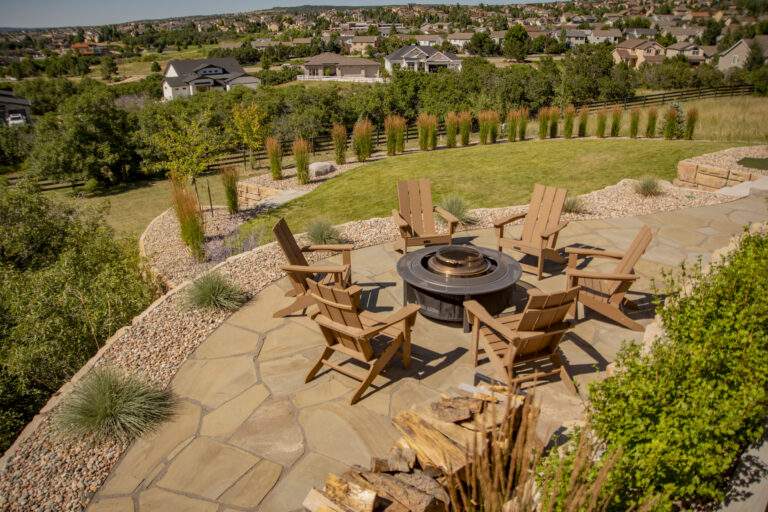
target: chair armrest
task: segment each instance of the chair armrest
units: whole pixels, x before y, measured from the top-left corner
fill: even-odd
[[[569,222],[570,221],[565,221],[554,228],[539,235],[543,238],[548,238],[557,233],[567,226]]]
[[[420,308],[420,306],[416,304],[410,304],[401,308],[395,312],[382,319],[379,324],[369,327],[363,331],[363,336],[371,336],[393,325],[416,315]]]
[[[524,213],[519,213],[510,215],[497,220],[493,222],[494,227],[501,227],[509,223],[520,219],[525,217],[527,213],[523,212]]]
[[[620,259],[624,257],[624,253],[619,251],[610,251],[597,249],[574,247],[567,247],[564,251],[568,254],[575,254],[581,256],[589,256],[611,258],[616,259]]]
[[[515,332],[492,316],[481,304],[473,300],[464,302],[465,313],[468,314],[471,320],[473,316],[478,318],[481,322],[500,334],[510,341],[518,336]]]
[[[444,220],[450,224],[459,224],[459,219],[455,216],[443,208],[439,206],[434,206],[433,209],[437,214],[441,216]]]
[[[323,273],[343,273],[347,271],[350,265],[314,265],[310,266],[298,265],[282,265],[282,270],[289,272],[306,274]]]
[[[407,221],[403,218],[398,210],[394,209],[392,212],[392,218],[395,224],[399,229],[408,230],[411,228]]]
[[[354,244],[313,244],[301,248],[302,252],[330,251],[335,252],[339,252],[350,251],[354,249]]]
[[[334,321],[327,317],[319,313],[314,320],[320,325],[326,327],[336,332],[355,338],[361,338],[365,335],[363,330],[359,328],[347,326]]]
[[[594,272],[570,268],[566,268],[566,275],[569,277],[584,278],[588,278],[600,280],[623,281],[633,281],[639,278],[639,276],[635,274],[608,273]]]

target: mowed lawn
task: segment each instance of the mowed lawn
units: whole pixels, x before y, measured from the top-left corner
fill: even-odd
[[[685,158],[734,146],[736,144],[696,141],[635,140],[607,140],[572,140],[530,141],[413,153],[365,164],[323,184],[310,193],[289,203],[254,221],[271,225],[280,217],[285,217],[295,232],[303,232],[314,219],[323,218],[337,224],[366,218],[388,216],[396,205],[396,184],[399,179],[430,178],[436,203],[450,194],[460,195],[471,207],[497,207],[527,203],[534,183],[567,187],[570,195],[578,195],[613,184],[624,178],[636,178],[649,174],[668,180],[675,178],[677,161]]]

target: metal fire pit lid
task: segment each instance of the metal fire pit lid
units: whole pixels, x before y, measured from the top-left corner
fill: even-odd
[[[463,277],[474,276],[484,274],[491,268],[491,264],[480,251],[470,246],[450,245],[438,249],[427,261],[427,265],[430,270],[436,273],[450,276]]]

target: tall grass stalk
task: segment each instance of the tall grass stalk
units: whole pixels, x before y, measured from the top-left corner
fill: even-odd
[[[579,110],[579,114],[577,134],[578,137],[586,137],[588,127],[589,111],[587,107],[583,107]]]
[[[698,111],[695,107],[691,107],[686,111],[686,115],[684,135],[685,139],[692,140],[696,127],[699,117]]]
[[[230,166],[224,168],[220,173],[220,175],[225,195],[228,210],[231,215],[239,211],[239,203],[237,191],[237,185],[239,177],[238,167]]]
[[[359,162],[363,162],[371,157],[373,150],[373,125],[369,120],[364,118],[357,121],[353,128],[353,148]]]
[[[406,119],[401,116],[397,116],[396,135],[396,153],[403,153],[405,150],[405,138],[407,127],[407,123]]]
[[[529,118],[529,109],[526,107],[524,107],[519,110],[520,115],[519,116],[519,122],[518,126],[519,140],[524,141],[526,138],[527,130],[527,126]]]
[[[282,167],[282,150],[280,142],[276,137],[268,137],[265,142],[265,146],[269,162],[272,179],[279,180],[283,178]]]
[[[564,115],[563,134],[564,138],[569,139],[573,136],[574,121],[576,114],[576,108],[572,105],[567,105],[564,111]]]
[[[559,125],[560,111],[558,107],[551,107],[549,115],[549,138],[557,138]]]
[[[507,113],[506,124],[507,134],[509,142],[514,142],[517,137],[517,131],[519,120],[519,110],[511,110]]]
[[[241,305],[245,303],[247,299],[247,295],[231,281],[223,275],[216,272],[208,272],[195,280],[186,290],[185,303],[191,309],[214,309],[232,311],[239,309]]]
[[[633,138],[637,138],[639,129],[640,117],[640,108],[633,108],[630,113],[630,124],[629,137],[635,139]]]
[[[654,107],[648,108],[647,115],[645,135],[646,138],[654,138],[656,135],[658,110]]]
[[[547,136],[550,111],[548,107],[541,107],[538,113],[538,124],[539,122],[538,131],[538,135],[539,139],[545,139]]]
[[[677,138],[677,122],[678,110],[674,106],[670,106],[664,113],[663,135],[665,139],[669,140]]]
[[[599,138],[604,138],[605,136],[607,113],[605,109],[598,110],[597,117],[596,130],[595,135]]]
[[[301,184],[305,184],[309,183],[309,166],[310,154],[308,141],[303,138],[299,137],[294,140],[292,148],[295,161],[297,181]]]
[[[334,123],[331,132],[331,136],[334,148],[335,162],[338,166],[346,163],[347,139],[347,128],[342,124],[338,123]]]
[[[457,142],[457,138],[459,123],[459,117],[455,112],[451,111],[451,112],[446,113],[445,117],[446,139],[446,145],[448,148],[452,148],[456,147]]]
[[[479,131],[480,143],[483,144],[495,143],[498,137],[499,123],[499,116],[497,112],[492,110],[479,111],[478,115]]]
[[[392,156],[397,153],[397,149],[398,115],[389,115],[385,117],[384,123],[384,127],[386,143],[386,151],[388,156]]]
[[[420,150],[425,151],[430,149],[430,143],[432,127],[432,116],[425,112],[423,112],[418,115],[416,122],[418,135],[418,141]]]
[[[459,113],[459,131],[461,143],[462,146],[468,146],[470,142],[470,137],[472,126],[472,116],[471,112],[465,111]]]
[[[611,120],[610,137],[618,137],[620,133],[623,113],[623,109],[619,106],[614,106],[611,111]]]
[[[172,180],[172,199],[173,205],[180,228],[180,237],[195,258],[200,261],[204,260],[205,256],[205,251],[204,246],[205,238],[204,221],[198,203],[194,194],[186,185],[178,180]]]

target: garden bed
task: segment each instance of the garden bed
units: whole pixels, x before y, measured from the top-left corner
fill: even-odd
[[[751,181],[767,175],[768,171],[764,168],[745,165],[749,160],[758,161],[768,159],[768,145],[731,148],[686,159],[679,162],[677,170],[677,183],[682,186],[707,190],[716,190],[720,188],[737,185],[745,181]]]

